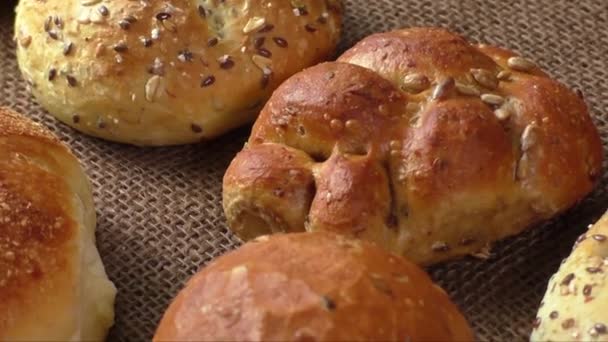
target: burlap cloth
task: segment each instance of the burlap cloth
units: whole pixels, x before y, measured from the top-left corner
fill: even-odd
[[[150,339],[165,308],[187,279],[202,266],[240,243],[227,230],[221,207],[221,181],[225,168],[246,139],[248,128],[242,129],[205,145],[170,148],[144,149],[105,142],[82,135],[50,118],[28,94],[17,70],[12,40],[13,0],[1,5],[0,48],[0,104],[12,107],[47,125],[71,146],[85,166],[93,182],[98,214],[98,245],[109,275],[119,289],[116,305],[116,323],[108,340],[115,341],[142,341]],[[572,87],[582,89],[606,145],[608,141],[608,28],[608,0],[602,0],[465,0],[351,0],[345,1],[347,10],[341,51],[368,34],[393,28],[432,25],[448,27],[477,41],[497,44],[513,48],[536,61],[552,74]],[[430,273],[450,294],[467,316],[480,340],[515,341],[526,339],[548,279],[569,252],[576,237],[608,207],[607,174],[594,194],[574,209],[550,223],[497,245],[488,261],[468,259],[431,268]]]

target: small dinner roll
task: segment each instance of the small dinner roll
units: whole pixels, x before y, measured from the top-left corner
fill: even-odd
[[[253,120],[272,91],[286,78],[306,67],[324,60],[333,55],[340,34],[341,18],[341,4],[339,0],[198,0],[140,0],[21,0],[17,8],[15,35],[18,46],[17,54],[21,71],[39,102],[58,119],[87,134],[115,141],[140,145],[169,145],[191,143],[215,137],[229,130]]]
[[[96,217],[92,195],[88,179],[78,161],[64,145],[44,128],[3,107],[0,111],[0,341],[62,341],[103,340],[113,322],[114,311],[113,307],[116,290],[107,277],[95,244]]]
[[[279,234],[261,237],[217,259],[191,279],[166,312],[157,331],[154,341],[469,341],[474,338],[466,321],[442,289],[432,283],[429,277],[415,265],[397,256],[390,254],[371,244],[324,232],[308,233]]]
[[[551,279],[540,309],[533,325],[531,341],[608,341],[608,284],[607,280],[608,268],[608,212],[604,217],[579,238],[571,255],[564,261],[559,270]]]

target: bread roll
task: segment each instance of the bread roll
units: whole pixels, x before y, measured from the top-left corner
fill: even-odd
[[[339,37],[341,22],[340,0],[198,0],[143,1],[121,0],[21,0],[17,8],[15,32],[18,45],[17,54],[21,70],[38,101],[58,119],[87,134],[115,141],[140,145],[167,145],[191,143],[215,137],[233,128],[253,120],[272,91],[286,78],[307,66],[315,64],[332,56]]]
[[[44,128],[3,107],[0,111],[0,341],[62,341],[103,340],[113,321],[113,305],[116,290],[107,277],[95,244],[96,215],[89,182],[78,161],[62,143]]]
[[[428,276],[415,265],[399,257],[391,255],[369,243],[356,241],[324,232],[313,233],[279,234],[263,237],[219,258],[191,279],[166,312],[153,341],[451,341],[470,341],[473,337],[467,323],[443,290],[433,284]]]
[[[249,143],[231,164],[224,178],[224,209],[230,225],[237,234],[245,239],[272,232],[316,231],[326,230],[370,240],[417,263],[426,265],[487,249],[488,244],[520,232],[569,208],[591,191],[600,173],[602,158],[601,141],[583,100],[575,93],[549,77],[531,62],[509,51],[484,45],[472,45],[460,36],[441,29],[417,28],[373,35],[363,40],[333,63],[322,64],[295,75],[278,88],[255,123]]]
[[[564,261],[559,270],[551,279],[540,309],[534,324],[531,341],[608,341],[608,285],[607,281],[608,265],[608,213],[579,238],[571,255]]]

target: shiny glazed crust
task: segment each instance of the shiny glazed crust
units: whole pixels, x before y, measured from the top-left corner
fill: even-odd
[[[113,321],[113,307],[115,288],[106,275],[95,245],[95,210],[88,180],[77,160],[68,149],[44,128],[5,108],[0,108],[0,341],[63,340],[103,340]]]
[[[15,33],[18,44],[17,54],[21,70],[38,101],[58,119],[85,133],[110,140],[140,145],[166,145],[191,143],[215,137],[233,128],[253,120],[270,94],[283,80],[307,66],[323,61],[332,55],[340,34],[341,6],[339,0],[300,0],[296,1],[256,0],[166,0],[159,1],[103,0],[21,0],[17,10]]]
[[[192,278],[166,312],[157,331],[154,341],[353,341],[471,341],[473,336],[465,320],[443,290],[433,284],[428,276],[415,265],[388,253],[371,244],[324,232],[311,233],[279,234],[263,237],[219,258]]]
[[[571,255],[564,261],[559,270],[551,279],[536,320],[535,321],[531,341],[608,341],[608,285],[607,281],[608,265],[608,213],[579,238]]]
[[[418,28],[373,35],[363,40],[333,63],[320,64],[295,75],[279,87],[265,107],[255,125],[249,143],[233,161],[224,178],[224,209],[230,225],[237,234],[246,239],[271,232],[328,230],[367,239],[421,264],[430,264],[483,250],[495,241],[515,234],[572,206],[592,190],[600,171],[602,158],[601,143],[583,100],[579,96],[545,74],[531,62],[500,48],[471,44],[461,37],[441,29]]]

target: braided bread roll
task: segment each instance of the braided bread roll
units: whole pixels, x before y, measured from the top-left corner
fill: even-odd
[[[0,108],[0,341],[79,341],[103,340],[113,322],[116,289],[106,274],[95,244],[96,217],[93,199],[88,179],[78,161],[65,145],[44,128],[5,108]]]
[[[569,208],[591,191],[600,172],[602,157],[601,142],[583,101],[579,96],[548,76],[531,62],[509,51],[485,45],[472,45],[459,36],[441,29],[418,28],[373,35],[363,40],[333,63],[320,64],[296,75],[287,81],[275,92],[257,120],[248,144],[233,160],[224,178],[224,208],[230,227],[245,240],[266,233],[327,230],[371,240],[420,264],[429,264],[478,251],[495,241],[518,233]]]

